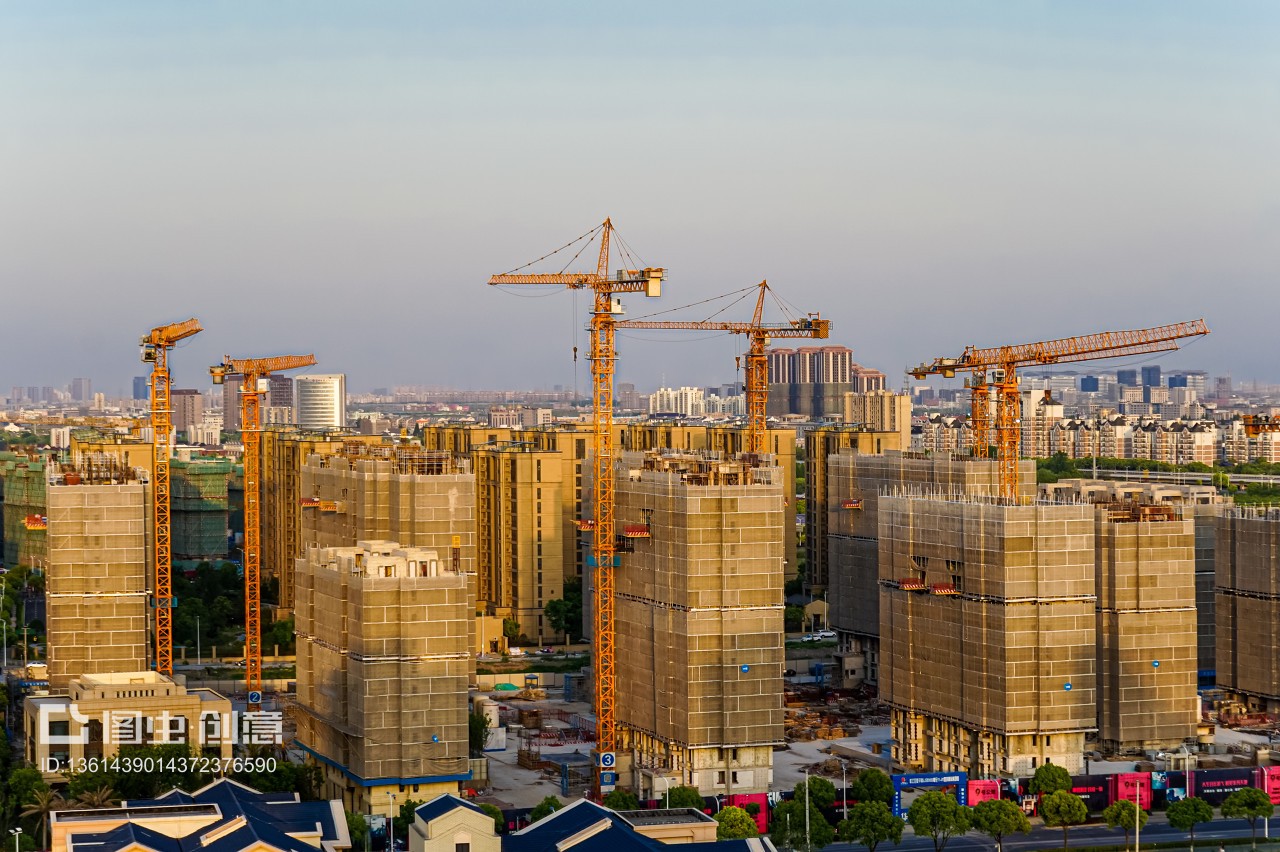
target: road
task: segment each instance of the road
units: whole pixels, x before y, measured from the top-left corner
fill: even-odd
[[[1249,838],[1251,833],[1247,821],[1216,819],[1196,831],[1196,846],[1204,852],[1215,852],[1218,841],[1233,838]],[[1036,820],[1030,834],[1013,836],[1004,840],[1004,852],[1030,852],[1034,850],[1049,850],[1062,848],[1062,830],[1057,828],[1045,828]],[[1110,829],[1104,824],[1090,824],[1071,828],[1067,837],[1070,847],[1124,845],[1124,833],[1118,829]],[[1162,842],[1186,842],[1187,834],[1169,827],[1163,813],[1155,813],[1141,833],[1143,844]],[[975,832],[953,839],[946,845],[946,852],[994,852],[995,844],[988,836]],[[932,838],[914,836],[908,826],[900,845],[879,847],[884,852],[933,852]],[[865,852],[864,846],[837,842],[825,848],[824,852]],[[1258,834],[1260,848],[1263,843],[1263,826],[1259,823]]]

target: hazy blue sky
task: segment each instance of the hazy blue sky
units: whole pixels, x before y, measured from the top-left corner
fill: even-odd
[[[205,367],[219,357],[315,351],[321,372],[346,371],[352,390],[408,383],[468,387],[572,385],[588,300],[562,292],[528,299],[485,286],[486,276],[527,262],[610,217],[645,261],[671,270],[662,301],[628,300],[632,317],[769,280],[790,303],[833,319],[833,338],[900,385],[903,366],[963,348],[1206,317],[1215,334],[1160,363],[1278,381],[1276,319],[1280,296],[1280,3],[1260,2],[940,2],[308,3],[11,2],[0,5],[0,353],[0,396],[16,383],[61,385],[81,374],[112,394],[141,372],[135,341],[151,325],[197,315],[208,329],[173,357],[178,386],[206,386]],[[666,344],[624,337],[618,379],[645,385],[731,382],[740,339],[669,337]]]

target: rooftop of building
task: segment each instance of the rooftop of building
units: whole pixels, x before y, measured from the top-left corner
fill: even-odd
[[[282,852],[311,852],[350,848],[351,842],[341,803],[328,801],[302,802],[296,792],[261,793],[229,779],[219,779],[191,794],[175,789],[155,799],[123,802],[119,808],[56,811],[50,819],[55,831],[61,826],[69,828],[68,852],[118,852],[138,845],[156,852],[179,852],[199,847],[204,852],[240,852],[247,849],[267,849]],[[190,821],[192,817],[205,819],[184,835],[173,836],[137,823],[141,819],[152,825],[167,819]],[[113,823],[118,824],[100,831],[76,831],[75,823]]]
[[[685,823],[705,823],[714,822],[713,818],[701,811],[691,808],[670,808],[666,809],[618,811],[617,815],[621,817],[634,826]]]
[[[640,833],[633,822],[623,815],[581,798],[568,806],[517,832],[503,837],[503,852],[568,852],[571,848],[577,852],[703,852],[708,844],[694,843],[664,843]],[[717,841],[714,845],[718,852],[777,852],[767,838],[754,838],[747,840]],[[687,817],[667,822],[701,822],[697,818]],[[655,819],[646,824],[662,824]],[[655,811],[638,813],[663,813]]]

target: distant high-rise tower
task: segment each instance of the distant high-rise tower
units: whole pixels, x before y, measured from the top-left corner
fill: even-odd
[[[199,390],[195,389],[173,389],[171,393],[171,400],[173,427],[183,440],[190,440],[189,431],[194,427],[200,425],[203,419],[203,399]]]
[[[135,400],[149,400],[149,383],[147,377],[143,376],[133,377],[132,392],[132,398]]]
[[[1079,383],[1079,390],[1082,392],[1090,392],[1095,393],[1099,391],[1099,379],[1095,376],[1081,376]]]
[[[295,380],[295,421],[300,428],[310,430],[325,430],[345,427],[345,374],[340,374],[298,376]]]
[[[223,432],[238,432],[240,428],[240,390],[243,378],[241,375],[228,374],[222,387],[223,399]],[[263,422],[281,422],[271,420],[265,415],[271,409],[292,408],[294,402],[292,377],[281,375],[270,375],[268,379],[267,393],[264,408]]]
[[[1134,387],[1138,386],[1138,371],[1135,369],[1122,369],[1116,371],[1116,379],[1118,385],[1125,386]]]
[[[1145,387],[1158,387],[1162,385],[1161,368],[1157,365],[1142,367],[1141,371],[1142,385]]]
[[[73,401],[82,402],[92,401],[92,384],[89,378],[78,377],[72,379],[70,386],[70,393]]]

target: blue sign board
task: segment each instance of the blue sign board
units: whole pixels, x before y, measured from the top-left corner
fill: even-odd
[[[966,772],[942,772],[940,773],[930,773],[893,775],[894,796],[893,809],[895,816],[903,816],[902,799],[903,788],[955,786],[958,803],[963,806],[967,805],[967,789],[968,777]]]

